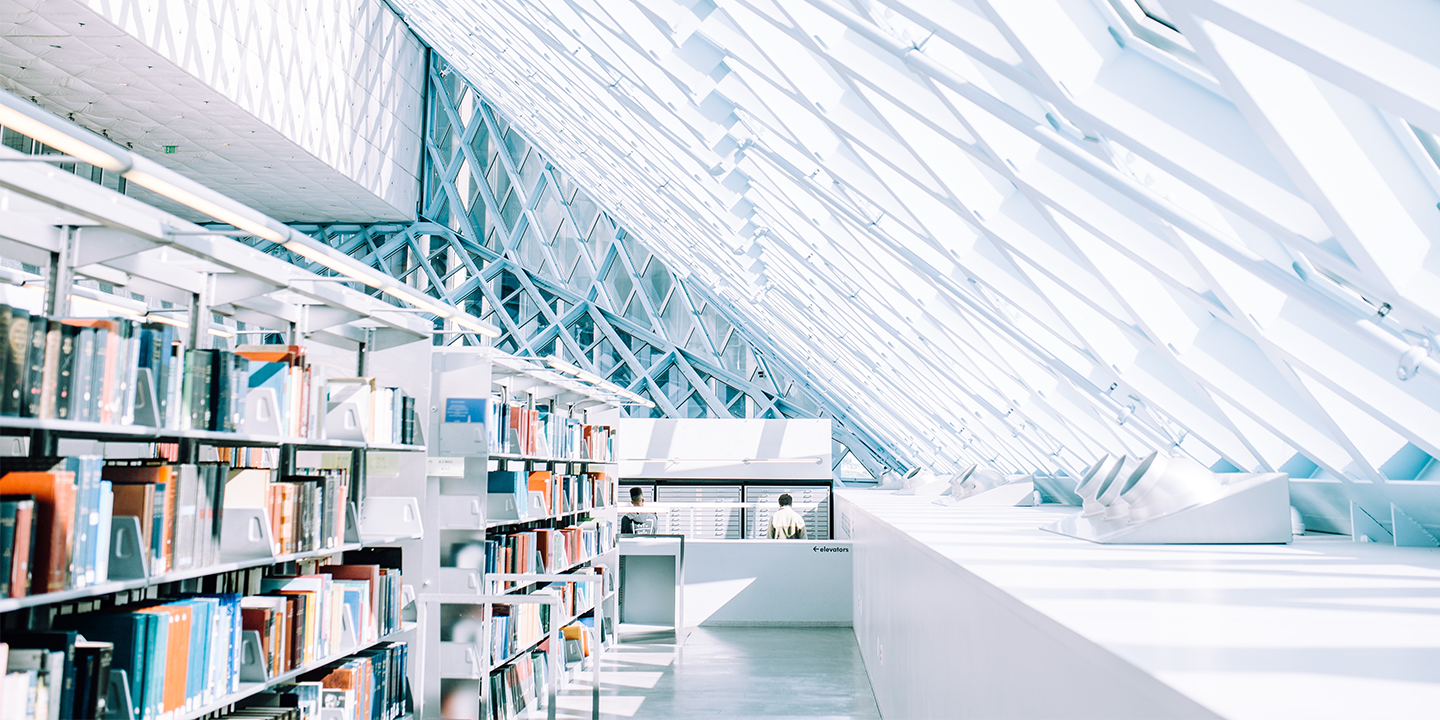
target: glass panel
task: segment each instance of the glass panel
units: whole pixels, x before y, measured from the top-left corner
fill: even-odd
[[[620,263],[613,263],[605,277],[605,286],[617,304],[622,304],[629,298],[633,285],[628,274]]]
[[[589,315],[585,314],[580,316],[576,321],[570,324],[569,329],[577,344],[582,348],[587,349],[591,347],[595,342],[596,335],[593,322]]]
[[[590,270],[589,264],[585,262],[576,262],[569,278],[568,286],[571,290],[583,293],[590,287],[593,280]]]
[[[545,239],[550,240],[555,238],[564,215],[564,210],[560,202],[554,187],[547,184],[541,192],[534,214]]]
[[[643,273],[650,255],[647,249],[642,245],[632,236],[627,232],[621,232],[620,238],[629,257],[637,273]]]
[[[703,418],[708,417],[708,410],[702,399],[695,393],[686,398],[677,408],[683,417],[690,418]]]
[[[552,247],[552,251],[561,269],[562,276],[568,279],[580,257],[580,252],[577,241],[572,238],[566,237],[561,233],[556,239]]]
[[[622,363],[622,359],[608,339],[602,339],[596,346],[593,360],[597,374],[605,376],[618,364]]]
[[[614,383],[619,386],[628,388],[634,382],[635,376],[627,364],[621,363],[615,367],[608,377],[609,381]]]
[[[675,293],[662,312],[662,319],[670,341],[678,345],[683,345],[688,338],[694,323],[688,305],[680,293]],[[652,263],[653,266],[660,263]]]
[[[607,216],[598,221],[589,235],[589,242],[592,249],[591,255],[598,267],[603,265],[614,238],[615,228]]]
[[[510,189],[510,182],[509,175],[499,163],[492,163],[489,169],[489,173],[487,179],[492,192],[492,196],[499,202],[503,201],[509,193]]]
[[[517,193],[512,191],[507,198],[501,208],[500,213],[507,229],[513,231],[516,223],[521,213],[521,209],[520,200]]]
[[[738,334],[732,336],[732,340],[727,344],[721,354],[722,365],[728,370],[742,377],[749,377],[752,369],[752,355],[749,346],[739,338]]]
[[[599,207],[581,190],[576,193],[575,197],[570,204],[570,209],[582,233],[587,235],[594,226],[596,219],[599,215]]]
[[[478,115],[477,118],[476,132],[470,143],[471,150],[476,160],[480,165],[482,175],[488,169],[494,158],[494,150],[489,142],[490,136],[488,127]]]
[[[524,159],[529,148],[528,144],[513,127],[503,132],[504,140],[509,156],[514,164],[519,167]]]
[[[639,293],[636,293],[624,313],[624,317],[633,321],[645,327],[652,327],[651,320],[640,299]]]
[[[663,304],[672,284],[670,273],[661,262],[652,262],[646,269],[643,275],[646,287],[653,304],[658,307]]]
[[[523,164],[519,166],[519,172],[522,180],[521,185],[527,194],[533,193],[543,176],[543,170],[545,166],[545,162],[538,152],[531,151]]]
[[[455,179],[457,193],[468,212],[478,194],[478,187],[473,181],[468,161],[462,160]]]
[[[516,249],[522,267],[533,272],[538,271],[545,260],[540,243],[533,230],[533,226],[527,226]]]
[[[676,365],[672,362],[658,372],[651,375],[660,391],[678,408],[684,398],[690,391],[689,385]]]

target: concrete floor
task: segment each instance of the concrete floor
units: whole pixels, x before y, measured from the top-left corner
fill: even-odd
[[[683,720],[695,718],[790,720],[879,720],[880,714],[851,628],[692,628],[683,649],[676,651],[672,631],[650,632],[622,626],[622,645],[606,653],[602,667],[602,717],[615,720]],[[591,718],[590,674],[586,674],[565,691],[557,704],[560,718],[579,720]]]

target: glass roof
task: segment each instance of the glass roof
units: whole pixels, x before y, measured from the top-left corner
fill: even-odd
[[[663,329],[674,345],[726,357],[728,327],[696,335],[693,326],[730,324],[905,465],[945,471],[982,461],[1010,470],[1077,473],[1101,454],[1179,447],[1209,466],[1377,482],[1440,474],[1440,370],[1430,354],[1440,323],[1440,150],[1440,49],[1408,18],[1320,0],[1291,3],[1283,15],[1258,6],[1125,0],[1057,0],[1042,5],[942,0],[685,1],[657,0],[391,0],[440,56],[452,113],[431,113],[439,161],[426,193],[446,191],[444,216],[429,216],[497,252],[497,238],[519,233],[518,258],[531,275],[594,290],[588,299],[618,317]],[[604,238],[584,229],[602,213],[619,227]],[[628,250],[621,269],[604,259],[615,239]],[[470,121],[483,105],[496,110],[482,132]],[[651,254],[670,272],[646,273]],[[531,166],[521,145],[544,151]]]

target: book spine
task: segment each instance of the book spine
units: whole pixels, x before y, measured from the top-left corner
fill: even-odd
[[[30,316],[27,311],[17,308],[10,308],[11,317],[5,338],[6,367],[3,380],[3,396],[0,396],[0,415],[11,416],[20,416],[25,390],[25,382],[28,377],[28,352],[30,340]]]
[[[40,404],[44,389],[44,373],[46,365],[46,353],[49,335],[49,320],[42,316],[33,316],[30,322],[30,340],[27,352],[27,373],[23,385],[23,395],[21,413],[22,417],[40,418]]]

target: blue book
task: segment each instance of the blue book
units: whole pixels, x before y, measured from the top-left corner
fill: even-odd
[[[103,457],[93,455],[64,458],[64,469],[74,473],[76,489],[76,510],[74,543],[71,556],[72,585],[76,588],[96,583],[98,535],[100,520],[101,488],[99,483],[103,466]]]
[[[187,660],[186,693],[186,707],[192,709],[201,705],[204,694],[211,632],[214,622],[214,607],[217,603],[212,599],[193,598],[171,604],[178,605],[190,605],[193,613],[191,625],[190,650]]]
[[[212,625],[209,640],[209,650],[205,675],[207,684],[206,704],[225,695],[239,691],[239,672],[241,661],[241,622],[239,606],[240,595],[233,593],[213,594],[199,594],[188,596],[193,599],[210,601],[214,603]]]
[[[142,719],[153,717],[146,712],[150,709],[144,702],[146,684],[149,677],[150,627],[151,615],[119,612],[99,612],[59,616],[56,620],[57,626],[79,631],[87,640],[109,642],[114,645],[111,663],[112,668],[124,670],[129,681],[131,698],[138,705],[137,709]]]

